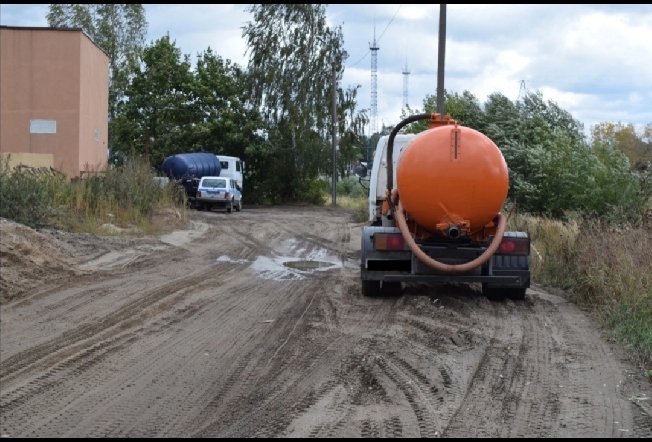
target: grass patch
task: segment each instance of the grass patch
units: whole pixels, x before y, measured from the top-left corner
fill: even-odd
[[[359,223],[368,221],[368,200],[366,196],[360,196],[354,197],[346,195],[338,195],[336,202],[337,206],[353,210],[352,218],[354,222]]]
[[[173,182],[163,187],[154,181],[155,172],[143,161],[131,161],[118,168],[109,168],[93,171],[84,179],[67,180],[63,174],[24,168],[9,169],[9,157],[5,157],[0,164],[0,216],[34,228],[45,227],[61,228],[72,231],[102,234],[110,234],[135,232],[152,233],[159,229],[151,223],[154,215],[173,208],[183,220],[187,219],[187,211],[185,207],[185,198]],[[116,226],[118,229],[106,229],[106,224]]]
[[[352,221],[356,223],[360,223],[368,221],[368,191],[362,186],[357,178],[353,176],[349,176],[338,180],[337,185],[336,206],[352,210]],[[331,188],[331,181],[321,180],[321,201],[318,205],[331,204],[332,200]]]

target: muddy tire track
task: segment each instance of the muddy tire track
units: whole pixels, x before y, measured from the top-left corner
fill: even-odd
[[[369,299],[360,296],[359,263],[361,225],[350,222],[348,212],[328,207],[247,207],[236,214],[191,211],[194,229],[169,236],[164,244],[152,238],[106,244],[85,235],[77,246],[94,259],[77,259],[95,270],[57,281],[2,306],[0,313],[0,435],[12,437],[442,437],[652,437],[651,385],[617,347],[603,338],[593,319],[563,298],[534,286],[523,302],[490,302],[473,286],[405,284],[401,296]],[[325,271],[295,273],[284,279],[282,265],[275,271],[257,270],[256,260],[279,258],[309,259],[326,255],[339,264]],[[75,236],[63,235],[68,250],[75,247]]]

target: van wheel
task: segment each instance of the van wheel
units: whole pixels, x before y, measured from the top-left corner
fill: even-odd
[[[240,200],[237,205],[235,209],[236,209],[237,212],[240,212],[242,209],[242,200]]]
[[[233,201],[232,199],[227,207],[227,213],[231,213],[233,209]]]

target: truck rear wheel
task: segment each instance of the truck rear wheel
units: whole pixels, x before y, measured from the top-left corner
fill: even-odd
[[[231,213],[233,209],[233,201],[232,199],[226,209],[227,213]]]
[[[388,296],[399,296],[401,293],[401,282],[393,282],[395,281],[390,282],[384,281],[382,284],[382,293]]]
[[[502,288],[488,287],[487,283],[482,283],[482,294],[492,301],[499,301],[504,299],[506,294],[507,289]]]
[[[525,288],[508,288],[510,289],[505,289],[507,297],[512,300],[517,301],[521,301],[525,299],[526,290],[528,290]]]
[[[362,292],[363,296],[368,297],[374,297],[380,295],[380,281],[368,280],[362,280]]]

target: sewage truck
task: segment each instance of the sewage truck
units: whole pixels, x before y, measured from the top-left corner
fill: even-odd
[[[440,4],[437,82],[437,112],[410,116],[395,126],[390,135],[381,138],[376,148],[369,187],[369,225],[363,228],[361,243],[361,283],[363,296],[400,292],[402,282],[465,283],[481,283],[483,295],[494,299],[507,298],[522,300],[530,283],[530,239],[526,232],[506,231],[507,218],[500,213],[507,197],[509,182],[508,168],[501,151],[487,136],[444,115],[444,71],[446,31],[446,4]],[[428,129],[416,135],[398,134],[409,123],[428,120]]]
[[[434,113],[415,115],[404,120],[395,127],[391,134],[380,139],[376,148],[370,180],[369,205],[369,225],[363,228],[361,244],[361,282],[363,296],[400,292],[402,282],[448,282],[481,283],[484,296],[494,299],[507,298],[522,300],[530,283],[530,237],[524,232],[506,231],[506,217],[500,213],[507,196],[509,181],[507,164],[499,148],[484,134],[459,124],[448,116]],[[398,132],[409,123],[428,119],[430,128],[417,135],[403,135]]]

